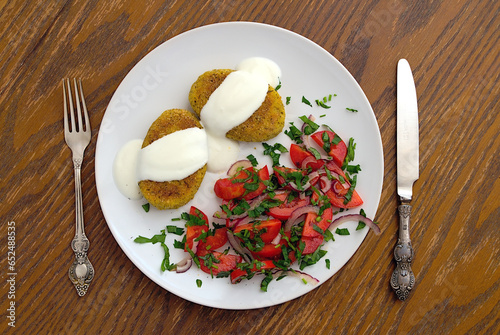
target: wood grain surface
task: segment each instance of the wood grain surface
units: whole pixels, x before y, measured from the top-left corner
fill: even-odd
[[[499,84],[500,6],[499,1],[421,1],[363,0],[343,1],[309,0],[246,1],[234,0],[212,1],[15,1],[0,1],[0,116],[1,164],[0,175],[1,307],[0,332],[4,334],[335,334],[498,334],[500,330],[500,236],[499,232],[500,202],[500,88]],[[378,237],[370,233],[352,259],[332,278],[313,291],[297,299],[274,307],[243,311],[215,309],[188,302],[162,289],[139,271],[121,250],[108,229],[100,207],[95,183],[94,162],[96,140],[105,109],[121,80],[139,60],[161,43],[192,28],[223,21],[257,21],[289,29],[316,42],[338,59],[353,75],[364,90],[376,114],[383,141],[385,168],[382,196],[376,218],[384,233]],[[395,265],[392,257],[398,231],[395,146],[396,65],[399,58],[407,58],[412,66],[419,98],[421,175],[414,188],[412,240],[416,255],[413,265],[417,283],[407,302],[398,301],[388,283]],[[64,141],[61,78],[82,76],[92,125],[92,141],[87,149],[82,172],[86,231],[91,244],[89,255],[97,273],[86,296],[78,297],[66,274],[74,256],[69,244],[74,235],[74,187],[70,152]],[[15,269],[8,268],[8,226],[15,226]],[[9,324],[12,320],[11,302],[15,302],[15,328]]]

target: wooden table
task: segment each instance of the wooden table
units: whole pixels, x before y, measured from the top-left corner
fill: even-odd
[[[500,235],[498,231],[500,212],[500,93],[499,84],[500,4],[496,1],[330,1],[318,0],[282,1],[152,1],[142,4],[132,1],[46,1],[42,2],[4,1],[1,5],[0,91],[1,161],[1,311],[0,332],[26,334],[149,334],[245,334],[249,333],[328,334],[488,334],[500,333]],[[369,234],[354,257],[332,278],[313,291],[297,299],[273,307],[242,311],[224,310],[200,306],[169,293],[143,275],[124,254],[113,237],[102,214],[95,185],[94,158],[99,127],[109,101],[122,79],[139,60],[161,43],[192,28],[223,21],[255,21],[283,27],[313,40],[335,56],[355,77],[371,102],[382,134],[385,165],[383,190],[376,218],[384,232],[379,236]],[[419,100],[421,156],[420,178],[414,186],[412,242],[417,253],[413,265],[417,283],[407,302],[398,301],[388,283],[395,265],[392,257],[398,231],[395,146],[396,64],[399,58],[408,58],[414,73]],[[83,192],[87,235],[91,243],[89,255],[97,273],[86,296],[79,298],[66,273],[74,257],[69,245],[74,233],[74,202],[73,171],[63,134],[61,78],[82,76],[92,123],[92,141],[85,154]],[[15,228],[15,258],[9,269],[9,241],[14,241],[9,227]]]

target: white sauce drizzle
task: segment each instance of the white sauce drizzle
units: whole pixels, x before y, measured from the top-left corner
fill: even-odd
[[[267,83],[261,76],[242,71],[236,71],[229,74],[219,86],[211,95],[202,110],[200,116],[202,123],[209,133],[215,136],[225,137],[226,133],[233,128],[243,123],[260,107],[266,96],[268,87]]]
[[[123,195],[132,200],[137,200],[142,198],[138,182],[142,180],[150,180],[160,182],[176,180],[181,180],[192,174],[205,165],[208,160],[208,148],[206,132],[202,129],[194,127],[174,132],[159,139],[142,149],[143,140],[137,139],[127,142],[120,150],[116,156],[113,165],[113,177],[118,189]]]
[[[195,172],[206,164],[208,160],[207,139],[206,132],[202,129],[194,127],[174,132],[162,137],[142,149],[139,155],[137,169],[137,174],[138,180],[149,180],[159,182],[178,180],[182,180]]]
[[[121,148],[115,157],[113,164],[113,176],[115,184],[121,193],[126,197],[132,200],[138,200],[143,197],[138,185],[137,174],[137,162],[143,141],[144,140],[136,139],[128,142]]]
[[[273,87],[278,85],[281,71],[277,64],[267,58],[253,57],[244,60],[236,67],[237,71],[231,72],[211,95],[200,113],[201,122],[209,135],[209,161],[207,167],[208,171],[217,173],[225,171],[237,159],[239,152],[239,142],[226,139],[226,133],[230,130],[246,121],[262,104],[266,97],[269,84]]]
[[[243,71],[259,75],[265,79],[271,87],[275,88],[280,84],[281,71],[280,67],[276,63],[271,60],[267,58],[259,57],[251,57],[244,60],[237,65],[236,70]]]

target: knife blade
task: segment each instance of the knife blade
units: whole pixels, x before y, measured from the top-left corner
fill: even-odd
[[[398,241],[394,250],[394,256],[396,263],[396,267],[391,277],[391,285],[400,300],[406,300],[415,282],[415,278],[411,266],[414,255],[414,251],[410,239],[410,216],[412,208],[410,204],[413,194],[413,184],[419,177],[419,135],[418,112],[417,95],[412,73],[409,63],[406,59],[400,59],[398,63],[397,72],[397,191],[400,201],[398,208],[399,216],[399,236]]]

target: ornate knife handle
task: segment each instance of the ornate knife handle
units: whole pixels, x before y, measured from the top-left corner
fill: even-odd
[[[394,256],[396,263],[396,268],[393,273],[391,279],[391,285],[399,299],[403,301],[407,298],[415,282],[415,278],[411,268],[411,263],[413,259],[414,253],[411,243],[409,230],[411,207],[409,204],[403,204],[398,207],[400,219],[399,232],[399,238],[396,246],[394,250]]]

